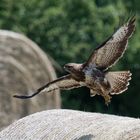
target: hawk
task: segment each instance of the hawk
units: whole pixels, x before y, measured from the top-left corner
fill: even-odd
[[[130,71],[120,71],[112,72],[108,71],[108,68],[115,64],[123,55],[127,47],[128,41],[134,31],[135,27],[135,18],[134,16],[129,19],[127,23],[124,24],[105,41],[93,51],[89,58],[86,62],[81,64],[73,63],[69,63],[64,65],[64,69],[70,74],[61,77],[53,81],[52,81],[41,87],[34,93],[30,95],[14,95],[15,99],[16,98],[24,99],[31,98],[36,95],[45,91],[48,92],[58,89],[67,90],[84,86],[88,87],[90,89],[90,93],[91,97],[95,96],[96,94],[101,96],[105,99],[105,103],[107,104],[109,103],[111,99],[111,95],[120,94],[126,90],[127,90],[127,86],[129,85],[129,80],[131,79],[131,75]]]

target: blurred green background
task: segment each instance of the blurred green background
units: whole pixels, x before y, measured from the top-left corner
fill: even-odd
[[[131,11],[136,13],[137,23],[136,31],[132,37],[129,42],[128,48],[124,56],[111,70],[131,70],[132,74],[132,79],[130,83],[129,89],[123,94],[117,96],[113,96],[111,104],[107,107],[104,103],[104,99],[100,96],[96,96],[93,98],[90,97],[89,90],[85,88],[76,89],[68,91],[62,91],[61,98],[62,96],[62,108],[73,109],[85,111],[108,113],[112,114],[129,116],[138,117],[140,116],[140,42],[140,22],[139,18],[140,8],[140,1],[138,0],[71,0],[1,0],[0,7],[0,28],[15,31],[23,34],[30,38],[34,41],[55,60],[62,66],[66,63],[71,62],[78,62],[76,63],[84,62],[88,57],[93,49],[98,45],[104,41],[107,37],[111,35],[115,28],[119,26],[119,23],[125,22],[130,15]],[[61,76],[67,73],[56,70],[58,76]]]

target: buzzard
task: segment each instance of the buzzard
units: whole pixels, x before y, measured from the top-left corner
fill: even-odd
[[[79,64],[75,63],[71,63],[65,64],[64,69],[70,74],[61,77],[53,81],[52,81],[41,87],[34,93],[30,95],[14,95],[15,99],[16,98],[24,99],[31,98],[36,95],[45,91],[48,92],[58,89],[67,90],[84,86],[88,87],[90,89],[90,93],[91,97],[95,96],[96,94],[101,96],[105,99],[105,103],[107,104],[109,103],[111,99],[111,95],[120,94],[124,91],[127,90],[127,86],[129,85],[129,80],[131,79],[131,75],[130,71],[120,71],[112,72],[108,71],[108,68],[115,64],[123,55],[127,47],[128,41],[134,31],[135,27],[135,18],[134,16],[129,19],[127,23],[123,25],[98,47],[93,51],[89,58],[85,63]]]

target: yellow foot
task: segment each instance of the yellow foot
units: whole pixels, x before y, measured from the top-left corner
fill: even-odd
[[[105,103],[107,105],[108,107],[108,105],[111,101],[111,96],[107,95],[105,97],[104,95]]]

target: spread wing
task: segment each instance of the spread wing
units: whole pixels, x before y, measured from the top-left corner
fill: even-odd
[[[46,92],[44,91],[48,92],[58,89],[60,89],[69,90],[69,89],[81,87],[81,86],[78,81],[74,80],[71,76],[70,74],[65,76],[64,76],[57,79],[49,83],[48,83],[45,85],[41,87],[34,93],[30,95],[26,95],[28,96],[24,95],[23,96],[21,95],[15,95],[12,97],[24,99],[31,98],[36,95],[42,92]]]
[[[135,17],[132,17],[127,23],[122,26],[110,37],[98,47],[97,47],[91,55],[88,60],[85,64],[85,67],[93,64],[94,65],[100,69],[104,70],[110,67],[119,60],[120,56],[121,58],[123,54],[126,49],[128,41],[128,40],[131,36],[134,31],[135,27]]]

